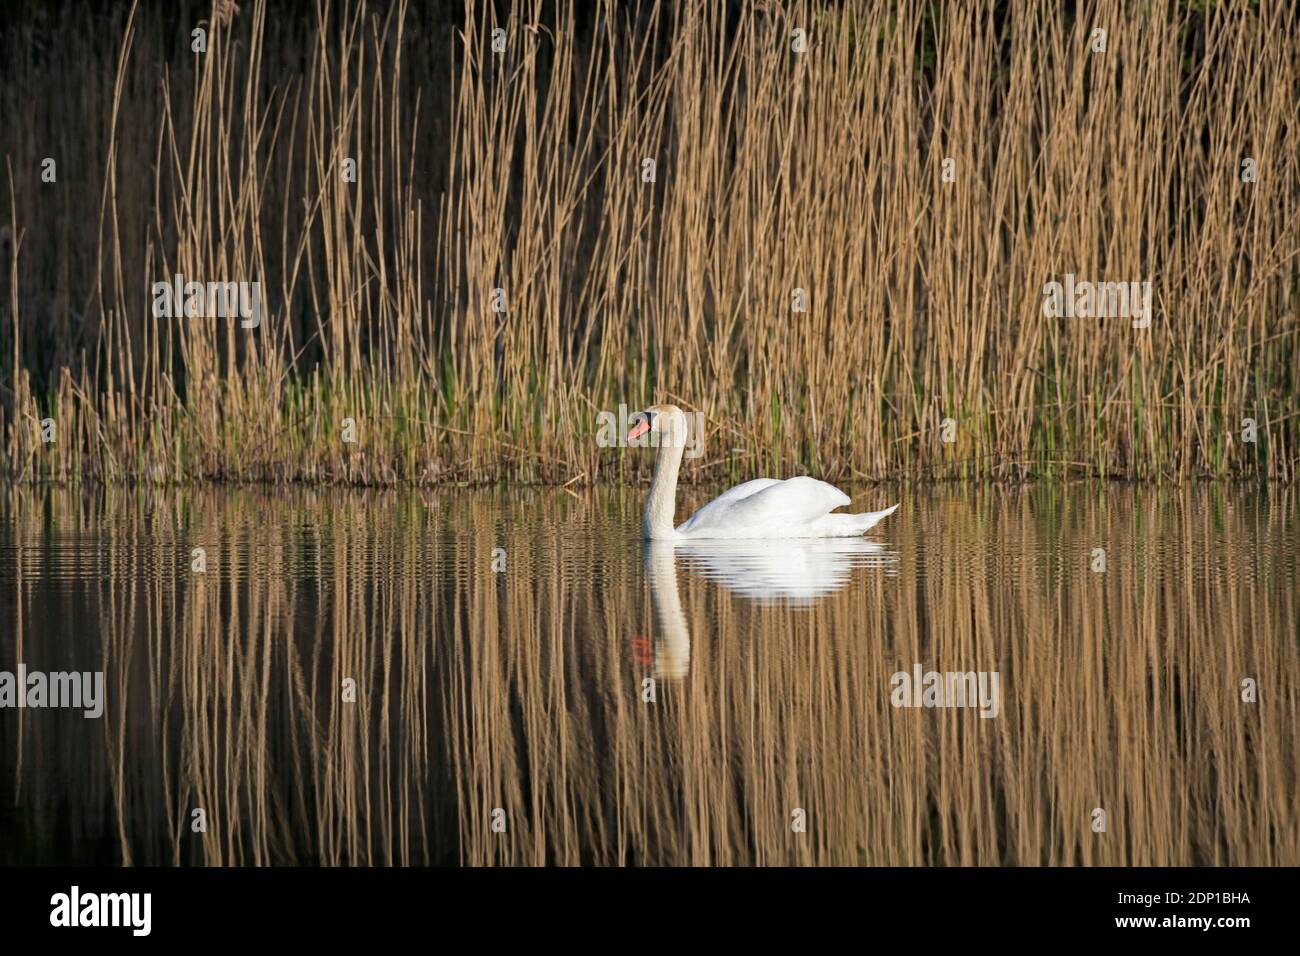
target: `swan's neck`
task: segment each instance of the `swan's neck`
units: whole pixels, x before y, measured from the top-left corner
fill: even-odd
[[[684,440],[674,430],[666,434],[657,451],[655,467],[648,497],[643,510],[643,535],[648,540],[672,539],[674,532],[675,493],[681,461],[684,453]]]

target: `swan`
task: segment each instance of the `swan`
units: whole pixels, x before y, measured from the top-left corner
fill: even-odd
[[[762,478],[742,483],[721,494],[675,528],[673,524],[677,479],[687,440],[686,418],[679,407],[660,403],[634,415],[635,423],[628,435],[629,444],[650,432],[650,442],[658,448],[650,490],[643,511],[643,537],[648,540],[847,537],[861,535],[898,508],[898,504],[881,511],[858,514],[834,514],[833,509],[850,504],[851,498],[830,484],[810,477],[796,477],[785,480]]]

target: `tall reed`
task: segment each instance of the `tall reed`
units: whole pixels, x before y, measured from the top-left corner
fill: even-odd
[[[1037,3],[811,2],[466,3],[432,7],[325,0],[298,7],[246,4],[18,7],[1,24],[0,215],[11,231],[0,283],[0,471],[16,480],[184,481],[206,479],[428,484],[451,480],[592,481],[645,466],[599,444],[596,412],[668,399],[705,413],[708,453],[687,470],[696,479],[808,470],[831,479],[974,478],[1086,475],[1162,480],[1238,474],[1293,479],[1299,454],[1300,157],[1292,135],[1300,103],[1300,16],[1292,4],[1093,1],[1062,8]],[[152,317],[152,284],[178,274],[197,281],[260,281],[267,313],[255,330],[228,319]],[[1068,273],[1092,281],[1151,281],[1154,318],[1145,330],[1125,319],[1047,318],[1042,287]],[[42,182],[43,158],[56,160],[57,182]],[[203,28],[207,52],[192,53],[192,29]]]

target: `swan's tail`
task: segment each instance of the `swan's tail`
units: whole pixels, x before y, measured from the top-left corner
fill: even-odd
[[[826,536],[844,537],[861,535],[899,508],[897,504],[884,510],[859,514],[829,514],[819,519],[818,524],[824,528]]]

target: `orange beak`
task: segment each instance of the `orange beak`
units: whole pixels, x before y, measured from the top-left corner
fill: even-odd
[[[632,440],[649,431],[651,426],[650,425],[649,417],[645,416],[633,426],[632,430],[628,433],[628,441]]]

